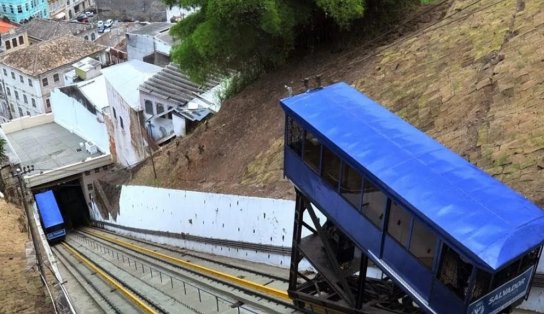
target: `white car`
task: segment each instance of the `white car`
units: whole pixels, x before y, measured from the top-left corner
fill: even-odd
[[[109,28],[114,24],[112,23],[114,23],[112,19],[108,19],[104,24],[104,27]]]
[[[88,17],[93,17],[94,15],[94,13],[90,11],[86,11],[84,14]]]
[[[97,21],[97,28],[103,28],[104,26],[104,22],[102,20],[98,20],[100,21]]]

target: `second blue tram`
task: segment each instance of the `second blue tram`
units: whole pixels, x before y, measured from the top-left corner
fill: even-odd
[[[62,241],[66,235],[66,231],[64,221],[54,194],[52,190],[47,190],[47,191],[34,194],[42,226],[47,239],[51,243]]]
[[[373,295],[365,281],[368,263],[375,265],[424,312],[445,314],[449,313],[492,314],[506,312],[528,295],[544,241],[544,212],[524,197],[479,169],[411,125],[345,83],[339,83],[283,99],[281,105],[286,114],[284,172],[297,188],[297,201],[289,293],[296,303],[309,310],[319,306],[343,312],[363,312]],[[305,257],[320,274],[311,279],[298,269],[298,263]],[[315,217],[314,206],[328,219],[324,223]],[[315,225],[303,221],[307,212]],[[307,228],[311,235],[305,237],[301,230]]]

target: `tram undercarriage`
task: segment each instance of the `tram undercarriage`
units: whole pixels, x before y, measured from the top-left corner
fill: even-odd
[[[296,203],[290,272],[289,293],[295,304],[303,310],[316,313],[424,313],[415,306],[411,299],[384,274],[378,278],[374,278],[367,275],[369,263],[368,257],[362,253],[348,237],[329,220],[324,223],[320,222],[315,210],[309,200],[297,190]],[[299,270],[300,263],[305,258],[317,272],[312,274]],[[304,228],[309,231],[310,235],[302,237]],[[309,219],[304,219],[306,212]]]

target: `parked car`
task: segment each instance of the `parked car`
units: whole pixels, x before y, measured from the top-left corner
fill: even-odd
[[[85,13],[86,17],[93,17],[94,15],[94,13],[90,11],[86,11]]]
[[[104,24],[104,27],[109,28],[113,25],[113,21],[112,19],[108,19]]]
[[[105,28],[104,26],[104,22],[102,20],[98,20],[100,21],[97,21],[96,25],[98,33],[103,33]]]
[[[85,20],[87,20],[87,15],[84,13],[81,14],[76,17],[76,19],[77,21],[82,22]]]

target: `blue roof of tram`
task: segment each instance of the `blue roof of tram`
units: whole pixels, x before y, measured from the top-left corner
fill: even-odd
[[[284,110],[312,132],[338,154],[355,165],[359,164],[382,183],[388,192],[402,200],[414,210],[422,213],[422,218],[432,225],[444,238],[454,242],[465,255],[479,260],[492,269],[497,269],[533,247],[542,243],[544,239],[544,211],[521,195],[495,179],[344,82],[281,100]]]
[[[52,190],[45,191],[47,192],[38,193],[34,195],[38,209],[44,225],[44,228],[47,228],[63,223],[63,218],[61,214],[55,197]]]

